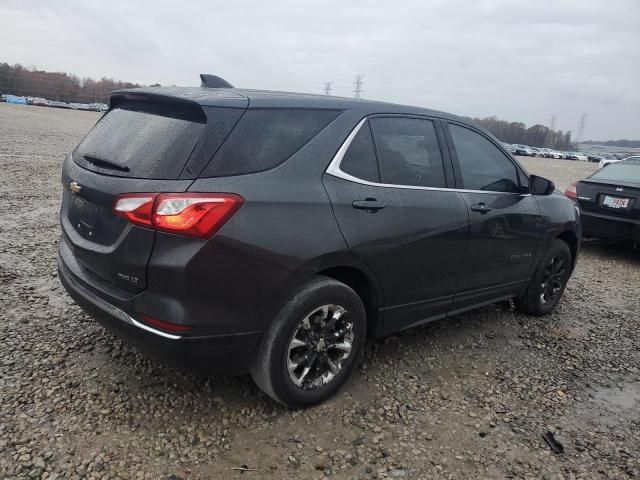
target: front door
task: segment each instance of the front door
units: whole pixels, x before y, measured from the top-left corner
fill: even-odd
[[[536,198],[527,193],[526,177],[518,165],[489,138],[477,131],[455,123],[448,123],[450,144],[457,184],[469,210],[469,237],[463,263],[463,269],[454,302],[452,312],[519,293],[529,280],[541,232],[540,213]]]
[[[354,254],[373,269],[380,279],[384,292],[384,325],[382,333],[398,330],[431,318],[443,317],[451,305],[467,238],[468,217],[466,204],[462,195],[454,190],[447,190],[447,173],[439,145],[445,141],[439,124],[428,119],[398,116],[383,116],[364,121],[338,164],[334,161],[325,176],[324,183],[331,199],[336,217],[347,243]]]

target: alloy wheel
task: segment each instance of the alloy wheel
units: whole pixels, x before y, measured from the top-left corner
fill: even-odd
[[[313,390],[328,384],[339,374],[351,354],[355,337],[353,323],[350,319],[349,313],[344,307],[334,304],[327,304],[316,309],[302,320],[298,325],[289,343],[287,361],[287,367],[290,378],[294,385],[305,390]]]
[[[542,282],[540,286],[540,297],[542,305],[547,305],[551,304],[557,300],[564,285],[564,281],[567,270],[567,264],[565,260],[559,256],[553,256],[545,268]]]

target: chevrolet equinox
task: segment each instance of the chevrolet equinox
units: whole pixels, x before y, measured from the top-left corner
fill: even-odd
[[[113,92],[108,111],[63,163],[59,278],[71,296],[88,313],[135,347],[168,362],[207,374],[218,372],[248,372],[266,394],[288,407],[305,407],[327,399],[348,380],[367,337],[375,338],[509,298],[526,314],[545,315],[556,306],[575,265],[581,238],[579,214],[572,201],[555,192],[553,182],[528,173],[491,134],[466,119],[422,108],[336,97],[230,88],[225,82],[211,87],[203,78],[203,87],[154,87]]]

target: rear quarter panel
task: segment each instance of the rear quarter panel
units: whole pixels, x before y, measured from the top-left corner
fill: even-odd
[[[534,270],[540,259],[551,245],[559,236],[565,232],[572,232],[576,238],[576,254],[574,260],[574,268],[579,253],[582,235],[579,212],[574,202],[559,193],[555,193],[545,196],[535,196],[541,212],[541,247],[538,252],[536,261],[533,265]]]
[[[355,121],[341,115],[285,163],[269,171],[237,176],[197,179],[188,190],[196,192],[236,193],[246,200],[241,208],[210,241],[186,241],[171,235],[158,233],[150,263],[149,288],[158,298],[147,297],[148,304],[143,307],[152,315],[155,308],[161,310],[172,309],[173,314],[189,318],[184,322],[212,329],[215,333],[261,331],[266,327],[283,303],[303,281],[324,268],[355,263],[338,228],[329,199],[321,181],[323,172]],[[180,302],[161,301],[163,297],[170,298],[176,297],[176,288]],[[183,311],[186,305],[190,311]]]

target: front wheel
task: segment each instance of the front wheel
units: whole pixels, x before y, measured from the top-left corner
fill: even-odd
[[[272,398],[283,405],[294,408],[305,407],[324,401],[338,391],[350,376],[358,356],[362,350],[366,334],[366,317],[364,307],[358,295],[345,284],[326,277],[317,277],[301,287],[284,306],[265,334],[258,354],[251,369],[252,378],[259,387]]]
[[[542,258],[535,271],[526,290],[520,297],[516,298],[515,304],[518,309],[530,315],[541,316],[550,312],[555,308],[563,294],[572,270],[572,258],[570,250],[566,242],[558,239],[551,246]]]

